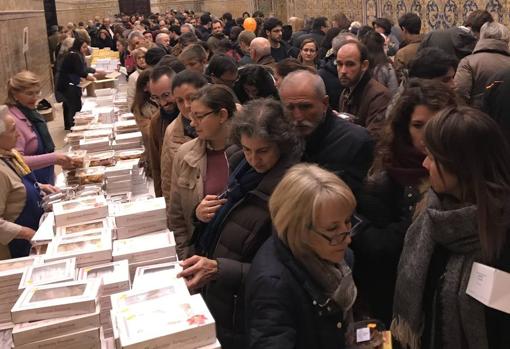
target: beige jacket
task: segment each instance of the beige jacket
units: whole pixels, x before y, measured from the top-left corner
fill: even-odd
[[[10,255],[7,244],[14,238],[15,238],[22,228],[20,225],[13,223],[18,217],[25,205],[26,199],[26,190],[19,176],[2,161],[0,161],[0,260],[9,259]]]
[[[168,208],[170,205],[171,182],[173,162],[179,147],[192,139],[184,134],[184,129],[182,121],[183,116],[180,114],[167,128],[165,132],[161,153],[161,182],[162,194],[166,201]],[[168,213],[167,216],[169,218]]]
[[[175,157],[172,169],[169,214],[169,229],[173,231],[175,237],[179,259],[184,259],[192,255],[191,247],[187,245],[191,239],[193,232],[192,218],[194,215],[194,210],[204,196],[204,191],[203,182],[207,168],[206,142],[197,138],[184,144],[179,148]]]

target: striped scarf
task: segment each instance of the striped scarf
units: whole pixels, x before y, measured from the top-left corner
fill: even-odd
[[[31,170],[25,162],[22,155],[15,149],[8,151],[4,149],[0,149],[0,158],[8,164],[18,175],[18,176],[23,177],[31,173]]]

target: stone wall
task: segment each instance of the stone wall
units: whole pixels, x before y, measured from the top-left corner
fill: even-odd
[[[59,25],[64,25],[69,22],[77,23],[81,21],[85,23],[88,19],[92,19],[96,16],[104,17],[113,15],[119,13],[119,5],[118,0],[55,0],[57,12],[57,17]]]
[[[46,38],[46,29],[43,5],[42,0],[1,0],[0,19],[0,42],[3,48],[0,60],[0,104],[3,103],[6,97],[6,82],[10,76],[18,72],[27,68],[37,74],[41,79],[43,95],[47,96],[51,90],[51,82],[50,65],[48,45]],[[28,51],[23,55],[23,31],[26,26],[28,29]]]

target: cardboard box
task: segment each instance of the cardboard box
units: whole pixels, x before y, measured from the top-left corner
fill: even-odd
[[[127,259],[90,267],[81,268],[78,273],[80,281],[93,278],[101,278],[103,281],[103,288],[100,296],[112,295],[111,294],[125,291],[130,289],[130,282],[129,267]]]
[[[115,137],[116,144],[117,143],[130,143],[141,142],[142,140],[142,134],[139,130],[135,132],[121,133],[117,133]]]
[[[113,245],[112,257],[114,261],[126,259],[131,263],[135,263],[140,261],[156,259],[176,255],[174,235],[167,229],[162,231],[126,239],[114,240]]]
[[[68,334],[96,328],[100,327],[100,308],[98,305],[94,312],[79,315],[39,321],[16,324],[13,329],[12,333],[13,341],[16,347],[25,344],[50,338],[62,336]]]
[[[104,230],[98,235],[81,237],[77,237],[73,239],[56,238],[49,244],[47,252],[45,256],[45,261],[49,261],[72,257],[76,257],[76,263],[78,267],[96,264],[103,261],[110,261],[112,257],[112,244],[111,231]]]
[[[49,243],[53,239],[55,235],[54,230],[54,216],[53,212],[50,212],[40,225],[35,234],[31,240],[32,245],[40,245]]]
[[[0,260],[0,298],[8,286],[14,286],[15,290],[19,284],[26,269],[36,263],[40,262],[40,259],[35,256],[30,256],[26,257],[4,260]]]
[[[149,301],[128,307],[125,311],[115,313],[121,346],[126,349],[157,349],[168,348],[191,349],[215,343],[216,339],[215,324],[214,320],[201,296],[196,295],[183,298],[169,297]]]
[[[181,278],[177,278],[177,275],[182,271],[182,267],[179,264],[179,262],[168,262],[170,263],[157,264],[148,266],[144,266],[137,268],[133,283],[133,290],[156,288],[159,288],[172,285],[176,283],[182,283],[185,287],[185,281]]]
[[[137,124],[135,120],[125,120],[123,121],[117,121],[114,125],[114,129],[117,136],[120,133],[125,133],[136,132],[139,130]]]
[[[24,273],[18,289],[22,290],[28,287],[37,286],[54,283],[70,281],[74,281],[76,278],[76,258],[70,258],[28,267]]]
[[[479,263],[474,262],[472,268],[469,282],[466,291],[466,293],[488,307],[510,314],[510,273]]]
[[[53,207],[55,216],[55,222],[57,227],[81,223],[104,218],[108,216],[108,207],[104,196],[97,196],[95,197],[86,197],[70,201],[54,203]]]
[[[49,348],[56,349],[67,349],[71,348],[75,349],[101,349],[101,336],[100,327],[81,331],[47,339],[18,346],[16,346],[16,349],[45,349]]]
[[[177,283],[170,286],[166,286],[156,289],[148,289],[132,290],[113,294],[110,296],[112,305],[112,312],[124,312],[129,307],[142,303],[145,305],[148,301],[160,299],[166,300],[170,298],[176,298],[187,299],[189,296],[189,292],[186,286],[182,284]]]
[[[146,234],[155,232],[163,230],[167,228],[167,222],[166,218],[162,218],[164,219],[159,219],[147,221],[143,221],[140,223],[122,227],[115,227],[114,229],[116,233],[117,239],[125,239]]]
[[[161,197],[158,198],[140,201],[136,201],[116,206],[113,215],[115,218],[115,223],[117,227],[129,226],[129,225],[138,223],[142,220],[148,221],[149,220],[161,219],[166,218],[166,206],[165,199]]]
[[[20,323],[32,321],[44,320],[89,313],[96,311],[97,300],[100,293],[101,283],[101,279],[92,279],[84,281],[74,281],[26,288],[10,312],[14,323]]]

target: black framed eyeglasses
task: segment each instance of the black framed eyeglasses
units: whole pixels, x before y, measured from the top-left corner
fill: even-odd
[[[150,96],[150,100],[159,105],[161,100],[165,100],[165,101],[172,97],[172,92],[170,91],[164,93],[159,96],[154,95]]]
[[[328,241],[330,246],[336,246],[341,244],[345,241],[347,237],[351,235],[351,231],[346,232],[338,233],[331,237],[324,233],[319,231],[312,226],[309,226],[309,229],[323,238]]]
[[[200,122],[208,116],[212,114],[218,112],[215,110],[213,110],[211,111],[201,115],[199,115],[192,113],[189,114],[190,118],[197,122]]]

